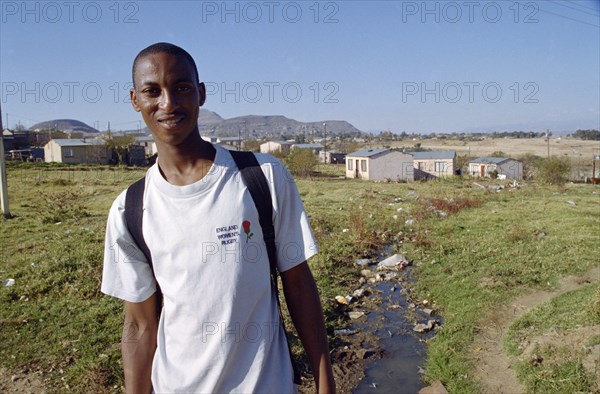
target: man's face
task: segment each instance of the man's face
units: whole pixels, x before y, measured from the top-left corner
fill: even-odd
[[[136,67],[134,78],[135,87],[130,92],[133,108],[142,114],[144,121],[151,131],[157,143],[162,143],[170,145],[178,145],[184,142],[192,132],[198,132],[197,123],[199,107],[203,105],[205,98],[205,91],[204,84],[199,84],[192,65],[184,58],[164,53],[159,53],[146,56],[139,60]]]

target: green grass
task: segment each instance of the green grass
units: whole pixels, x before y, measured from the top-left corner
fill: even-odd
[[[417,258],[418,291],[422,294],[428,294],[441,311],[444,321],[444,329],[429,343],[426,379],[431,380],[440,379],[451,392],[478,392],[480,389],[471,372],[474,367],[471,363],[472,342],[480,321],[490,309],[503,304],[527,288],[554,288],[559,278],[568,274],[582,274],[597,265],[598,227],[600,217],[599,200],[592,192],[598,190],[587,186],[573,186],[565,189],[529,187],[519,190],[495,192],[469,190],[466,194],[479,196],[484,202],[480,208],[464,210],[444,220],[430,219],[419,246],[414,244],[410,245],[411,254]],[[565,200],[574,200],[579,205],[572,207]]]
[[[500,305],[528,288],[552,288],[563,275],[584,273],[598,263],[598,231],[600,216],[598,189],[587,185],[569,186],[563,189],[528,186],[520,190],[496,192],[474,188],[470,180],[453,179],[407,184],[366,182],[340,179],[344,166],[319,166],[323,174],[296,180],[320,248],[320,253],[309,262],[321,294],[329,332],[347,324],[332,297],[348,294],[358,286],[358,269],[352,265],[355,258],[374,256],[384,245],[393,245],[415,261],[417,276],[416,293],[434,303],[444,319],[443,329],[429,344],[426,380],[440,379],[451,392],[477,392],[478,386],[471,372],[470,347],[479,320],[489,308]],[[119,343],[122,323],[121,302],[100,294],[104,229],[108,208],[119,192],[144,174],[144,169],[117,169],[105,166],[36,165],[9,165],[8,172],[11,211],[17,218],[0,221],[0,279],[15,278],[15,286],[0,288],[0,354],[0,366],[16,372],[27,366],[30,371],[43,371],[42,379],[48,379],[50,392],[64,392],[67,386],[74,392],[120,392],[123,381],[120,365]],[[449,210],[443,219],[436,210]],[[568,205],[565,200],[575,200],[576,206]],[[407,219],[415,219],[412,225],[405,224]]]
[[[526,343],[536,337],[555,331],[567,334],[568,330],[600,324],[600,317],[595,310],[596,305],[600,300],[600,283],[594,283],[556,297],[531,311],[511,325],[504,341],[507,351],[516,356],[521,355],[523,350],[520,344]],[[528,392],[560,393],[569,392],[592,392],[596,386],[593,375],[584,368],[582,359],[589,354],[589,348],[571,349],[561,346],[559,341],[558,345],[542,346],[537,345],[532,353],[543,358],[543,363],[532,363],[530,359],[525,358],[516,364],[516,370],[519,377],[525,384]],[[586,346],[590,347],[600,344],[600,334],[588,339]]]

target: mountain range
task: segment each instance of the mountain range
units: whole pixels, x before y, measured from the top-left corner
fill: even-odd
[[[201,108],[198,119],[198,126],[201,134],[206,135],[224,137],[237,137],[241,135],[244,138],[259,139],[276,138],[301,134],[310,135],[323,135],[325,126],[328,134],[354,134],[359,135],[363,133],[347,121],[329,120],[313,122],[302,122],[279,115],[249,115],[225,119],[215,112]],[[47,129],[56,129],[67,132],[81,132],[87,134],[99,133],[99,131],[78,120],[68,119],[58,119],[38,123],[30,127],[31,131]],[[123,131],[127,133],[140,131],[136,129]],[[150,130],[146,127],[141,131],[149,134]]]

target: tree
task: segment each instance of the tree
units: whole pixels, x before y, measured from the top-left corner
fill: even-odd
[[[243,146],[244,150],[255,152],[259,152],[260,150],[260,142],[256,140],[246,140],[244,141],[243,142]]]
[[[293,175],[302,176],[306,176],[310,175],[318,164],[318,160],[316,156],[311,149],[297,149],[292,149],[286,160],[287,167]]]
[[[556,157],[554,156],[538,160],[536,164],[537,170],[534,177],[539,183],[562,185],[567,182],[571,169],[571,163],[567,157]]]
[[[574,138],[578,138],[584,140],[600,140],[600,131],[598,130],[577,130],[573,135]]]
[[[135,137],[130,135],[125,135],[121,136],[115,136],[105,137],[107,152],[114,152],[117,156],[116,160],[116,164],[124,164],[124,159],[128,149],[131,146],[135,143]]]

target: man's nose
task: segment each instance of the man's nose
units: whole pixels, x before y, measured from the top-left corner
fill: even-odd
[[[178,107],[178,102],[177,95],[172,92],[168,90],[164,90],[162,95],[161,96],[160,105],[161,109],[165,110],[166,111],[170,111]]]

